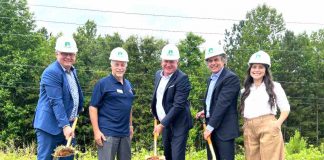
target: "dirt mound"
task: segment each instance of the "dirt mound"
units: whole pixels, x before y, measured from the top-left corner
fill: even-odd
[[[71,147],[60,146],[56,148],[53,156],[56,157],[64,157],[69,156],[75,153],[75,149]]]

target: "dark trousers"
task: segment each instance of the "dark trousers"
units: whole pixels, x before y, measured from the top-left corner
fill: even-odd
[[[63,132],[58,135],[53,135],[43,131],[39,129],[36,129],[37,143],[37,160],[51,160],[53,159],[52,155],[54,152],[54,150],[57,146],[62,145],[66,145],[67,141],[65,139]]]
[[[185,133],[179,136],[174,136],[172,129],[169,127],[163,128],[162,137],[164,149],[164,155],[166,159],[167,160],[185,160],[186,143],[187,141],[188,136],[188,132]]]
[[[234,139],[229,140],[227,141],[223,141],[217,137],[218,136],[214,133],[216,132],[212,132],[211,139],[216,156],[217,160],[234,160],[235,151]],[[206,142],[207,146],[207,152],[208,160],[212,160],[212,156],[208,145]]]

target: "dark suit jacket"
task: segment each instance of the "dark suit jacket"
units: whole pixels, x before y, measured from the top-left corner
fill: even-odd
[[[174,136],[181,135],[187,132],[192,126],[192,120],[191,113],[189,107],[190,105],[188,99],[189,93],[191,89],[190,83],[187,75],[180,70],[176,70],[170,79],[166,86],[163,98],[162,104],[165,111],[166,115],[162,121],[160,122],[163,126],[172,128]],[[158,118],[156,111],[156,93],[161,77],[161,70],[156,73],[155,78],[155,87],[152,101],[151,106],[152,113],[157,120]]]
[[[237,76],[232,72],[228,69],[224,68],[215,85],[212,95],[210,107],[210,116],[208,121],[208,125],[214,127],[214,131],[217,136],[222,140],[226,141],[227,140],[233,139],[239,136],[238,114],[237,107],[237,100],[240,89],[240,85],[238,76]],[[206,106],[204,102],[204,110],[206,114]],[[210,84],[210,78],[208,81],[207,89],[208,91],[209,82]],[[207,91],[206,92],[206,97],[207,95]]]
[[[58,61],[56,61],[49,65],[44,71],[41,78],[40,87],[40,93],[33,124],[35,128],[40,129],[50,134],[54,135],[58,135],[63,131],[62,127],[70,123],[68,118],[70,117],[73,107],[73,100],[70,91],[70,87],[65,73]],[[78,87],[79,97],[79,101],[78,112],[82,111],[83,101],[83,96],[79,82],[77,78],[76,78],[76,82]],[[73,72],[74,76],[77,77],[76,71],[74,68]]]

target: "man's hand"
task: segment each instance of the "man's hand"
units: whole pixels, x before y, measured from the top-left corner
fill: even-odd
[[[103,146],[103,141],[106,141],[106,137],[104,135],[101,131],[97,131],[95,132],[94,133],[94,137],[95,141],[98,146]]]
[[[159,135],[163,130],[164,126],[162,124],[158,124],[154,129],[153,134],[157,133],[155,134]]]
[[[196,114],[196,119],[203,118],[205,118],[205,115],[204,110],[201,111]]]
[[[71,127],[70,126],[66,126],[63,128],[63,132],[66,140],[68,140],[71,136],[74,137],[74,132],[73,132]]]
[[[204,139],[207,140],[209,138],[207,137],[211,137],[210,136],[212,132],[211,132],[206,129],[204,132]]]

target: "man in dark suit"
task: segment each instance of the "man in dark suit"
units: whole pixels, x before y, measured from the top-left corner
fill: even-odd
[[[227,61],[226,54],[220,46],[214,47],[207,47],[205,54],[205,59],[208,67],[212,74],[208,81],[207,90],[204,103],[204,110],[197,113],[195,118],[206,118],[207,128],[204,133],[204,139],[211,137],[212,142],[216,156],[218,160],[234,160],[234,154],[235,156],[234,147],[234,139],[239,136],[238,116],[237,107],[237,100],[240,88],[239,78],[232,72],[225,67]],[[207,146],[208,159],[211,159],[211,154],[209,149]]]
[[[159,120],[161,123],[154,128],[154,133],[160,134],[162,131],[162,137],[164,149],[164,155],[167,160],[184,160],[185,158],[186,144],[189,131],[192,127],[192,119],[189,107],[189,103],[188,98],[191,87],[189,81],[188,76],[178,69],[179,52],[176,46],[169,44],[162,49],[161,57],[162,61],[161,62],[162,70],[158,71],[155,76],[155,87],[151,107],[152,112],[155,118]]]
[[[65,145],[68,138],[75,135],[72,130],[71,125],[78,113],[82,110],[83,102],[83,96],[76,72],[75,68],[73,66],[76,60],[76,54],[78,50],[75,42],[72,37],[63,37],[58,38],[56,42],[56,48],[55,46],[57,60],[48,66],[43,72],[40,83],[40,93],[33,124],[36,131],[37,139],[37,160],[52,160],[53,158],[51,155],[56,147],[60,145]]]

